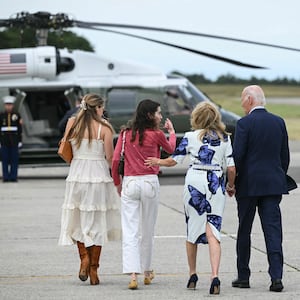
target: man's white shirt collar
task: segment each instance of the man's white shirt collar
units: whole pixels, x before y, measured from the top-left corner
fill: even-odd
[[[265,107],[263,106],[257,106],[253,108],[252,108],[248,114],[249,114],[255,110],[256,109],[265,109]]]

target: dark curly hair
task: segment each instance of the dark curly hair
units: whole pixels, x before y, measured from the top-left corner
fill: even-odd
[[[155,113],[160,105],[161,104],[150,99],[143,99],[138,105],[135,112],[134,117],[127,125],[127,129],[132,129],[132,133],[131,142],[135,141],[137,132],[139,133],[139,144],[142,145],[144,136],[144,131],[147,129],[158,129],[158,127],[154,117]]]

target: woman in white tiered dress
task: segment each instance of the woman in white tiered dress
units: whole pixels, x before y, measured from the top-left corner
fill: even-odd
[[[101,249],[106,241],[120,239],[121,227],[120,223],[119,200],[118,194],[109,171],[113,154],[113,130],[110,124],[106,120],[102,118],[104,107],[104,101],[100,96],[93,94],[86,94],[81,101],[81,107],[77,115],[69,119],[66,129],[66,138],[71,140],[73,153],[73,157],[66,182],[65,199],[62,207],[61,230],[59,241],[59,245],[68,245],[77,244],[81,261],[79,277],[84,282],[89,276],[91,285],[99,284],[99,279],[97,273]]]

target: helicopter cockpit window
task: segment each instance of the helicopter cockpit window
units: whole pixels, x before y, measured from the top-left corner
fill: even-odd
[[[181,115],[190,114],[191,110],[192,107],[188,101],[188,97],[181,91],[176,88],[168,88],[165,93],[165,97],[167,109],[170,115]]]
[[[179,89],[184,96],[186,100],[187,99],[189,100],[193,97],[192,95],[188,89],[184,86],[179,86]]]

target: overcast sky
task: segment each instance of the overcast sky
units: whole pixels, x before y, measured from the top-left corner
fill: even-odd
[[[130,24],[184,30],[249,40],[292,47],[300,49],[300,20],[299,16],[300,6],[300,0],[254,0],[250,1],[232,0],[211,0],[207,1],[195,0],[78,0],[53,0],[49,1],[33,0],[28,1],[20,0],[10,0],[1,4],[0,19],[5,19],[18,12],[25,11],[31,12],[46,11],[53,13],[67,13],[77,20],[98,22]],[[247,63],[267,67],[269,70],[256,70],[235,66],[168,47],[127,37],[84,29],[74,31],[87,38],[95,48],[96,53],[109,57],[136,61],[159,67],[165,72],[176,70],[189,74],[195,73],[202,74],[211,79],[215,79],[220,75],[229,73],[241,78],[248,78],[253,75],[262,78],[273,79],[279,77],[295,78],[300,81],[300,52],[296,52],[265,47],[199,37],[190,37],[179,34],[163,33],[154,33],[150,31],[125,30],[129,32],[203,51],[241,61]]]

